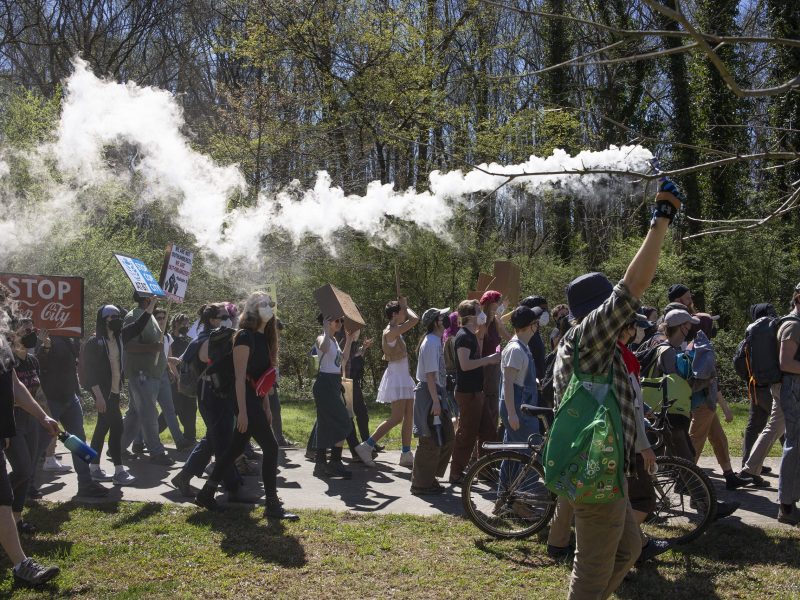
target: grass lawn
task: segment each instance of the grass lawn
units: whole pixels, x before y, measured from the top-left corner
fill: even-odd
[[[96,507],[44,503],[30,510],[28,516],[42,531],[23,545],[32,556],[61,565],[63,574],[46,590],[14,590],[14,598],[62,597],[67,598],[353,598],[564,598],[569,568],[547,560],[541,539],[503,542],[482,536],[469,522],[457,517],[370,516],[304,510],[301,522],[267,526],[256,511],[232,510],[220,515],[172,505],[125,503]],[[622,587],[618,597],[635,599],[792,598],[800,596],[800,532],[763,530],[719,523],[684,552],[669,552]],[[0,568],[0,596],[12,593],[11,569],[6,561]]]
[[[309,400],[287,399],[282,402],[282,417],[285,436],[305,446],[316,417],[314,403]],[[729,442],[731,456],[742,456],[743,433],[748,419],[749,406],[746,401],[730,403],[734,418],[732,423],[725,423],[722,411],[718,408],[718,413]],[[391,409],[386,405],[369,402],[370,430],[373,431],[381,421],[389,416]],[[380,443],[393,450],[401,450],[400,428],[396,426]],[[88,439],[90,438],[96,422],[96,414],[87,411],[85,421]],[[197,420],[198,439],[205,433],[205,426],[198,413]],[[162,441],[172,444],[172,439],[168,430],[162,433]],[[773,448],[770,456],[781,456],[780,444],[776,444]],[[714,455],[711,447],[707,442],[702,455]]]

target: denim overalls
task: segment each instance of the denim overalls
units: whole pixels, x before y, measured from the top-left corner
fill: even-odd
[[[512,343],[516,342],[525,352],[528,358],[528,366],[523,387],[514,383],[514,404],[520,424],[518,431],[512,430],[508,422],[508,413],[504,398],[505,391],[504,376],[501,375],[499,410],[500,416],[505,430],[503,442],[526,442],[531,434],[539,433],[539,418],[522,414],[519,407],[523,404],[538,405],[538,394],[535,373],[535,364],[528,346],[519,339],[514,339]]]

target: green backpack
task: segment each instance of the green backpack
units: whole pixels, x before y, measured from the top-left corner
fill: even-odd
[[[621,415],[613,387],[613,361],[605,378],[582,373],[579,367],[579,350],[580,339],[578,335],[573,358],[573,373],[554,418],[542,456],[546,487],[555,494],[567,497],[576,503],[601,504],[615,501],[623,497],[624,457]]]
[[[680,415],[691,418],[692,390],[688,382],[677,373],[658,377],[652,376],[660,356],[659,352],[649,369],[647,374],[642,377],[641,382],[643,400],[652,410],[657,411],[663,406],[664,401],[669,400],[674,402],[668,410],[669,414]]]

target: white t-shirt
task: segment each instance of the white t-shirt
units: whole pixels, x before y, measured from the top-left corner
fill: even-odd
[[[416,376],[417,381],[421,383],[427,381],[426,374],[433,372],[437,373],[437,383],[443,387],[445,374],[444,361],[441,338],[434,334],[427,334],[420,348],[417,365]]]
[[[525,349],[521,348],[521,343],[515,335],[509,343],[504,347],[501,357],[501,370],[509,367],[519,370],[513,383],[521,387],[524,386],[525,381],[529,364],[529,356]]]

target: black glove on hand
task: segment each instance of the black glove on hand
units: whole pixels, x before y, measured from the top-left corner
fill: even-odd
[[[656,197],[656,206],[653,215],[651,226],[655,225],[656,218],[667,218],[670,224],[686,199],[676,184],[666,177],[659,178],[659,188]]]

